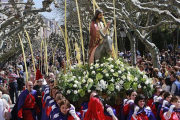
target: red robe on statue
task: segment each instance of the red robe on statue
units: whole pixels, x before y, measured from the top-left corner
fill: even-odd
[[[90,35],[89,50],[89,64],[94,63],[94,54],[96,49],[99,45],[99,43],[100,45],[103,39],[100,34],[99,30],[103,30],[103,34],[104,33],[106,32],[106,28],[105,30],[102,22],[97,23],[94,21],[91,22],[90,31]]]

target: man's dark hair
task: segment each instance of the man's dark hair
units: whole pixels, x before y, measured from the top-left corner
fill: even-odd
[[[92,21],[96,21],[97,18],[98,20],[98,15],[101,13],[103,13],[103,11],[99,9],[96,9],[95,14],[95,15],[92,20]]]
[[[178,78],[176,74],[175,73],[170,75],[174,76],[173,77],[177,79]]]
[[[168,86],[172,85],[171,84],[170,78],[166,78],[165,80],[165,84]]]

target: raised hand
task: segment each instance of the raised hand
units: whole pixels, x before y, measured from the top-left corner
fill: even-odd
[[[169,109],[169,110],[172,114],[174,107],[175,109],[175,105],[171,105]]]
[[[134,115],[136,115],[140,108],[137,106],[135,106],[134,111]]]
[[[111,107],[109,107],[106,109],[109,114],[113,117],[113,120],[118,120],[116,116],[115,116]]]
[[[168,103],[168,101],[164,100],[163,103],[162,107],[165,107]]]
[[[129,100],[127,103],[127,104],[134,103],[134,100]]]

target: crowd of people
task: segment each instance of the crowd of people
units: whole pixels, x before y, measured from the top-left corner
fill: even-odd
[[[151,98],[147,98],[142,94],[137,94],[135,90],[131,89],[126,91],[126,98],[123,99],[121,106],[118,107],[121,109],[113,108],[106,104],[101,96],[95,91],[91,92],[88,102],[83,102],[80,109],[74,107],[75,105],[70,104],[69,100],[64,97],[59,88],[55,83],[56,75],[60,70],[64,66],[61,66],[59,70],[53,68],[49,60],[49,75],[43,75],[39,69],[37,56],[36,61],[37,66],[36,67],[36,74],[33,69],[32,62],[33,61],[29,62],[28,68],[29,72],[29,80],[25,80],[25,74],[24,64],[22,60],[18,60],[21,61],[15,66],[11,63],[6,63],[4,67],[1,69],[0,74],[1,85],[0,88],[0,106],[2,105],[0,112],[1,114],[2,120],[9,119],[16,120],[20,119],[27,120],[69,120],[76,120],[80,119],[85,120],[132,120],[151,120],[155,119],[160,120],[166,120],[170,119],[175,120],[180,120],[179,112],[180,114],[180,87],[179,76],[180,74],[179,69],[180,65],[179,59],[176,59],[176,66],[172,61],[172,56],[171,51],[167,51],[163,50],[160,55],[160,69],[156,68],[153,68],[152,58],[150,53],[146,53],[143,57],[137,54],[137,65],[141,71],[145,71],[147,75],[153,79],[153,84],[155,89],[153,94]],[[15,103],[14,107],[11,112],[10,105]],[[127,60],[130,60],[130,57],[126,57]],[[178,58],[178,54],[176,54],[176,58]],[[61,60],[64,58],[62,56]],[[43,70],[42,73],[46,71]],[[22,57],[18,58],[22,59]]]

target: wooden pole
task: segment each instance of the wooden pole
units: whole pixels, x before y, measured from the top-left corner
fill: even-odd
[[[25,66],[26,76],[26,82],[28,82],[28,75],[27,68],[26,59],[25,55],[24,48],[20,35],[18,34],[19,39],[21,44],[23,55],[24,62]]]
[[[33,65],[33,67],[36,74],[35,62],[34,61],[34,57],[33,53],[30,39],[27,31],[25,30],[27,29],[24,29],[27,37],[28,39],[28,40],[30,47],[32,59]]]

